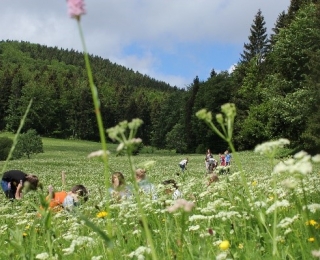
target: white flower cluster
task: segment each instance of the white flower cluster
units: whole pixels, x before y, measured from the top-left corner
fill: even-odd
[[[286,217],[280,221],[278,225],[277,226],[277,227],[284,228],[285,228],[290,225],[296,220],[299,218],[299,214],[298,214],[293,217],[292,218]]]
[[[38,259],[45,260],[43,259],[48,259],[49,258],[49,254],[46,252],[42,252],[44,253],[37,254],[35,258]]]
[[[266,214],[269,214],[273,212],[276,208],[285,207],[289,207],[290,205],[289,201],[285,200],[281,200],[283,201],[275,201],[275,203],[274,203],[266,210]]]
[[[274,141],[272,141],[266,142],[256,146],[254,151],[260,154],[269,155],[273,154],[276,150],[285,146],[286,145],[290,144],[290,141],[287,139],[281,138],[281,139]]]
[[[226,221],[227,219],[231,219],[232,217],[236,217],[241,218],[241,214],[239,212],[235,211],[220,211],[219,213],[215,215],[215,218],[220,218],[223,220],[221,221]]]
[[[189,226],[188,231],[195,231],[199,229],[201,227],[198,225],[194,225],[196,226]]]
[[[304,175],[308,174],[312,172],[312,169],[311,156],[306,153],[302,151],[294,155],[294,158],[291,158],[282,162],[283,161],[280,162],[274,167],[273,172],[274,174],[286,172],[291,173],[300,173]]]
[[[314,213],[318,210],[320,210],[320,204],[310,204],[306,206],[303,206],[303,210],[305,210],[307,208],[310,212]]]
[[[151,253],[151,249],[147,247],[141,246],[139,247],[134,251],[129,254],[128,257],[133,258],[135,255],[138,259],[139,260],[143,260],[145,259],[144,255],[145,253],[149,254]]]
[[[93,260],[100,260],[104,257],[101,255],[99,256],[94,256],[90,259]]]
[[[69,255],[73,253],[75,249],[76,246],[87,245],[89,245],[93,243],[94,241],[91,237],[81,236],[80,236],[73,240],[72,240],[71,244],[69,248],[62,249],[63,252],[64,250],[64,255]]]
[[[209,218],[207,216],[201,215],[193,215],[189,217],[189,220],[190,222],[200,220],[206,220]]]

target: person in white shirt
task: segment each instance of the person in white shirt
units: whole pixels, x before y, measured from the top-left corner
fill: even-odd
[[[178,186],[175,180],[171,179],[170,179],[162,182],[163,185],[165,185],[165,193],[168,194],[172,194],[172,199],[175,200],[182,197],[182,193],[179,191]]]
[[[185,172],[183,171],[188,169],[186,167],[188,163],[188,158],[185,159],[181,161],[180,161],[179,165],[182,171],[183,172]]]

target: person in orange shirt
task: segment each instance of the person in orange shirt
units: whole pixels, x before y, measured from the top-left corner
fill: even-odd
[[[53,188],[50,184],[49,189],[49,194],[46,198],[47,201],[49,201],[49,208],[53,209],[55,211],[60,211],[61,209],[72,210],[74,206],[78,206],[80,203],[80,198],[82,198],[85,203],[88,199],[88,192],[85,186],[84,186],[80,184],[79,185],[75,185],[69,192],[63,191],[55,192],[54,193]]]

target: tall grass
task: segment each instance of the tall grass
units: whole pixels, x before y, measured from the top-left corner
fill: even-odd
[[[219,175],[220,181],[207,187],[207,177],[202,155],[189,155],[190,163],[184,177],[176,175],[180,170],[177,164],[182,159],[180,155],[172,154],[141,154],[133,158],[136,165],[151,160],[156,160],[155,167],[149,170],[148,177],[158,188],[158,200],[153,201],[141,195],[142,206],[148,218],[148,223],[155,246],[155,251],[159,259],[174,259],[179,257],[185,259],[255,259],[312,259],[312,250],[319,250],[319,184],[320,165],[315,164],[312,173],[303,177],[302,184],[298,182],[294,189],[289,189],[285,181],[295,176],[287,173],[276,176],[275,187],[271,174],[270,165],[264,156],[251,152],[238,153],[253,201],[248,202],[243,200],[244,188],[236,165],[231,165],[231,175]],[[58,259],[109,259],[107,253],[110,249],[114,259],[138,259],[134,254],[147,259],[151,258],[136,201],[125,201],[121,203],[112,203],[109,218],[98,218],[97,214],[103,209],[108,197],[104,184],[103,163],[99,158],[88,160],[87,155],[98,148],[101,144],[81,141],[69,141],[44,138],[44,153],[34,156],[30,159],[25,158],[8,162],[8,169],[19,169],[37,174],[45,186],[52,184],[57,190],[62,189],[60,174],[62,170],[66,171],[66,187],[70,188],[79,182],[87,186],[90,192],[90,199],[79,208],[80,212],[100,229],[106,231],[106,222],[110,221],[112,227],[113,247],[108,249],[103,239],[79,218],[64,211],[52,215],[48,234],[45,229],[44,219],[39,217],[34,205],[40,205],[39,194],[35,192],[28,192],[23,200],[12,203],[4,198],[4,194],[0,194],[0,242],[1,248],[0,259],[33,259],[47,256],[40,253],[50,253],[47,245],[48,235],[52,237],[52,255]],[[175,202],[163,192],[160,183],[167,179],[175,179],[179,184],[184,198],[195,202],[196,206],[188,215],[183,216],[183,210],[172,213],[166,211],[167,207]],[[259,228],[255,212],[259,209],[263,222],[271,230],[275,227],[272,208],[275,202],[275,191],[279,201],[287,203],[277,207],[277,245],[278,255],[272,255],[273,241],[267,231]],[[126,156],[117,156],[111,152],[110,159],[110,173],[114,170],[122,171],[129,181],[131,169],[127,162]],[[224,250],[219,247],[224,240],[229,241],[230,247]],[[117,146],[109,144],[109,149],[115,150]],[[184,217],[184,227],[180,225]],[[309,211],[303,208],[309,205]],[[179,247],[183,241],[183,250]]]

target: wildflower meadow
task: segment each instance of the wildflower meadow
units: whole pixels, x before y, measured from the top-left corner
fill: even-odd
[[[75,140],[63,140],[43,138],[44,153],[36,155],[30,159],[24,158],[0,163],[1,169],[19,169],[25,172],[36,174],[40,179],[43,189],[24,193],[21,200],[9,201],[2,192],[0,196],[0,259],[154,259],[313,259],[320,258],[320,229],[319,155],[310,155],[303,151],[290,155],[285,152],[290,142],[286,139],[274,140],[258,145],[254,151],[237,152],[232,142],[234,120],[236,116],[236,107],[232,104],[226,104],[221,107],[221,114],[214,115],[203,109],[196,114],[199,120],[204,120],[210,129],[223,139],[228,144],[232,157],[231,167],[216,170],[219,180],[208,185],[209,176],[205,170],[204,155],[194,154],[183,155],[170,151],[143,148],[138,155],[132,156],[134,146],[144,141],[136,137],[136,133],[142,122],[138,118],[130,122],[125,121],[110,129],[104,129],[101,117],[97,89],[94,84],[81,26],[81,15],[86,13],[84,2],[80,0],[67,1],[70,15],[79,25],[80,38],[83,44],[86,67],[101,139],[99,143]],[[89,189],[89,200],[71,211],[64,210],[56,211],[50,210],[45,200],[50,184],[57,190],[70,190],[74,184],[83,184]],[[111,172],[121,171],[134,192],[132,197],[121,200],[113,200],[108,194]],[[137,167],[147,169],[147,179],[156,186],[156,198],[141,192],[134,179],[134,171]],[[183,197],[176,200],[166,193],[162,181],[174,178]],[[187,157],[189,161],[187,170],[182,173],[178,163]],[[106,135],[113,140],[112,144],[106,142]]]
[[[311,259],[320,251],[319,242],[319,179],[320,169],[316,158],[302,152],[290,158],[274,159],[275,166],[271,165],[270,160],[259,152],[268,151],[271,146],[257,147],[257,152],[250,151],[238,153],[249,194],[247,194],[237,164],[233,160],[229,174],[219,174],[219,181],[207,186],[208,180],[204,164],[204,155],[189,154],[189,168],[181,176],[178,162],[185,156],[166,151],[143,152],[132,159],[134,166],[138,167],[152,161],[147,173],[149,180],[157,186],[157,200],[152,200],[146,195],[140,195],[142,210],[146,217],[157,259]],[[145,233],[137,203],[134,198],[115,203],[109,198],[105,187],[104,162],[98,157],[88,158],[89,154],[99,148],[101,144],[82,141],[49,139],[43,139],[45,153],[37,155],[30,159],[25,158],[8,162],[8,169],[20,169],[26,172],[37,174],[43,185],[43,191],[26,193],[22,200],[10,201],[1,193],[0,243],[1,247],[0,259],[152,259],[151,249]],[[39,214],[42,197],[47,195],[47,187],[51,184],[57,190],[67,190],[77,183],[83,183],[89,190],[89,200],[78,207],[75,212],[59,211]],[[194,205],[189,208],[183,206],[168,210],[178,202],[163,192],[162,182],[167,179],[176,179],[184,200]],[[127,156],[116,156],[117,145],[110,144],[109,172],[120,171],[130,180],[130,168]],[[65,185],[61,179],[61,171],[66,173]]]

